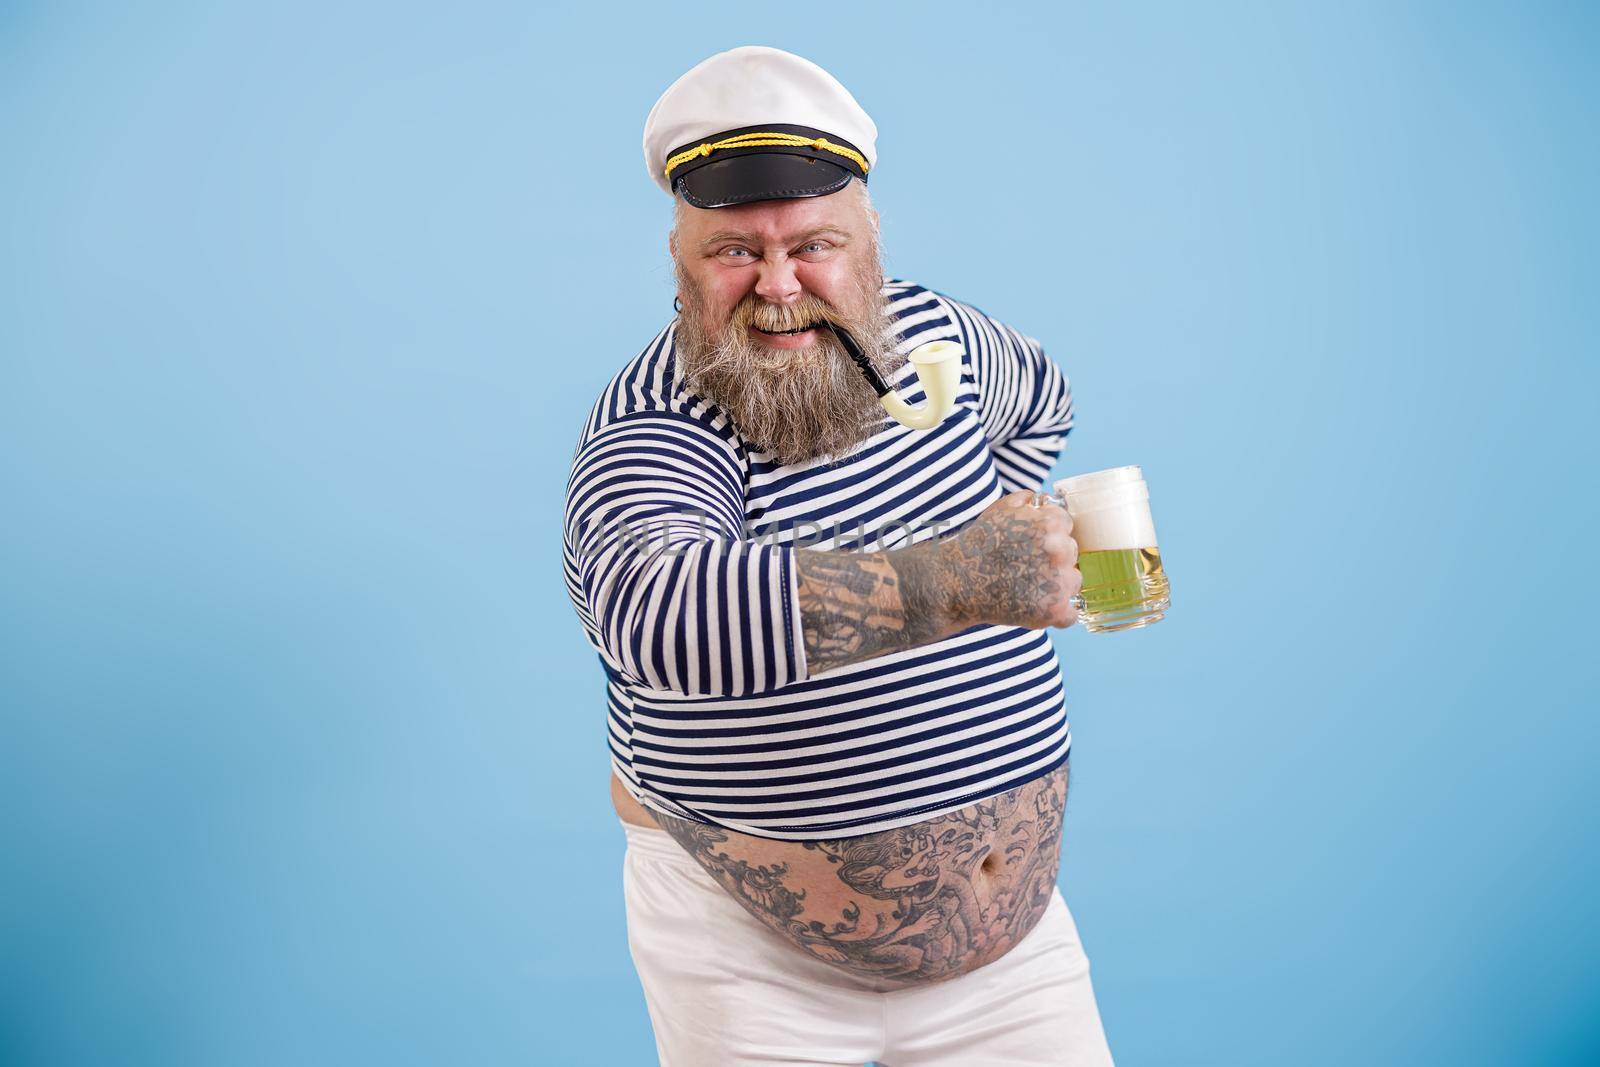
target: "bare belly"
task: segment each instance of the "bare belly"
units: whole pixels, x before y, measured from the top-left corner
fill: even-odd
[[[610,788],[617,813],[625,822],[664,829],[748,912],[803,951],[885,990],[931,984],[957,977],[1002,957],[1033,928],[1050,902],[1058,872],[1068,771],[1065,766],[1024,785],[954,812],[905,827],[856,837],[797,842],[761,838],[653,812],[638,804],[612,775]]]

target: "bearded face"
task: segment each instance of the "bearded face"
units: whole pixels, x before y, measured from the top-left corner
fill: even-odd
[[[696,393],[727,410],[741,436],[785,464],[844,457],[885,424],[887,417],[868,382],[830,331],[819,325],[830,320],[845,328],[887,380],[903,360],[890,348],[890,322],[881,292],[883,274],[876,236],[864,225],[835,258],[790,266],[778,289],[740,271],[783,270],[763,263],[731,266],[724,248],[709,256],[680,223],[675,269],[683,308],[676,332],[676,349],[686,380]],[[760,222],[759,205],[700,213],[706,215],[740,211]],[[794,202],[777,202],[767,209],[774,220]],[[814,215],[822,205],[800,205]],[[825,205],[835,212],[845,205]],[[843,192],[816,200],[833,200]]]

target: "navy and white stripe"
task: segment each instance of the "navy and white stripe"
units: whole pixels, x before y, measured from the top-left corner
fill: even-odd
[[[793,840],[862,835],[931,818],[1030,781],[1065,762],[1070,744],[1059,665],[1046,632],[982,625],[939,642],[814,675],[806,667],[793,556],[798,549],[857,550],[892,548],[959,529],[1007,491],[1037,488],[1059,454],[1073,421],[1069,383],[1035,341],[972,307],[911,283],[891,280],[883,287],[901,353],[938,338],[956,341],[965,351],[956,411],[932,431],[911,431],[889,420],[842,463],[781,464],[742,438],[723,410],[689,393],[677,370],[671,325],[613,379],[592,411],[575,452],[566,508],[565,570],[570,595],[606,674],[611,762],[628,791],[648,807],[764,837]],[[893,384],[909,403],[924,400],[908,365]]]

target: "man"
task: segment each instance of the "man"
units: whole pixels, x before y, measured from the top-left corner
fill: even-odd
[[[876,161],[873,121],[828,73],[778,49],[744,47],[706,59],[666,91],[645,124],[646,166],[676,205],[670,240],[682,312],[606,388],[583,430],[574,459],[565,515],[569,591],[607,677],[613,800],[629,840],[624,875],[629,936],[664,1064],[1100,1065],[1110,1061],[1073,920],[1056,886],[1070,746],[1059,667],[1045,627],[1071,625],[1079,577],[1069,515],[1034,492],[1058,455],[1073,418],[1067,381],[1034,341],[967,305],[882,273],[867,178]],[[862,358],[908,403],[924,399],[905,354],[935,338],[961,346],[962,376],[954,411],[931,430],[896,424],[828,324],[857,340]]]

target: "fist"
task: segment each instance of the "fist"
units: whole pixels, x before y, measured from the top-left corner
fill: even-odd
[[[1020,490],[993,503],[976,519],[940,547],[948,552],[947,566],[953,593],[952,602],[960,618],[969,624],[981,622],[1030,628],[1067,627],[1075,623],[1078,613],[1071,600],[1081,589],[1082,577],[1077,568],[1078,546],[1072,535],[1072,520],[1066,509],[1048,497],[1035,507],[1035,493]]]

